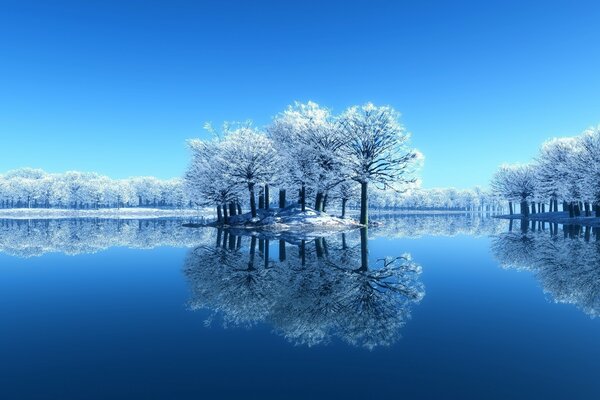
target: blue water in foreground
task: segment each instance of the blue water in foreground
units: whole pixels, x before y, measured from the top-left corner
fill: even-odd
[[[0,227],[0,399],[106,399],[293,398],[538,399],[592,399],[600,394],[600,319],[594,317],[600,309],[600,244],[593,232],[548,232],[548,227],[510,232],[507,221],[465,223],[463,217],[433,218],[415,228],[413,221],[390,222],[385,229],[369,231],[367,272],[362,269],[359,234],[304,241],[304,265],[299,240],[284,243],[286,260],[281,261],[279,240],[252,243],[250,237],[217,238],[216,231],[181,231],[176,220],[160,226],[135,221],[117,226],[107,222],[1,222]],[[391,270],[383,276],[373,274],[383,266],[382,258],[406,253],[412,256],[409,268]]]

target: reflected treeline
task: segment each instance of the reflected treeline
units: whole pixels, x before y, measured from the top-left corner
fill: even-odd
[[[213,311],[207,323],[218,317],[225,326],[252,326],[258,323],[266,323],[292,343],[310,346],[329,342],[332,338],[337,337],[350,344],[371,349],[392,344],[398,339],[400,329],[410,316],[410,307],[424,296],[424,289],[419,279],[421,268],[407,256],[379,260],[369,265],[366,230],[292,242],[263,239],[253,236],[242,237],[214,229],[212,238],[190,252],[186,260],[184,270],[191,287],[190,309],[205,309]]]
[[[378,237],[382,236],[394,238],[403,237],[410,238],[424,236],[454,236],[458,235],[485,236],[502,232],[506,229],[506,220],[497,219],[488,214],[481,214],[477,213],[469,214],[410,214],[400,215],[391,213],[389,214],[375,214],[373,218],[382,224],[368,233],[373,236]]]
[[[71,255],[86,253],[92,253],[116,246],[133,248],[148,249],[160,246],[185,247],[193,247],[199,243],[206,231],[182,227],[182,219],[144,219],[140,220],[92,219],[77,219],[39,220],[18,220],[0,219],[0,252],[19,257],[28,257],[39,256],[52,252],[59,252]]]
[[[594,317],[600,314],[600,228],[585,227],[578,225],[563,225],[546,223],[538,221],[517,220],[511,223],[509,231],[495,236],[492,243],[492,249],[495,256],[504,268],[514,268],[533,272],[547,294],[557,303],[574,304],[590,316]]]

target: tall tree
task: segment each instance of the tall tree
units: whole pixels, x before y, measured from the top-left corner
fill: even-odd
[[[372,183],[382,188],[393,188],[397,190],[399,184],[407,183],[413,180],[408,175],[419,153],[406,147],[409,137],[399,121],[399,113],[389,106],[377,107],[370,102],[360,107],[356,106],[350,108],[344,112],[339,121],[342,133],[348,140],[345,148],[347,164],[351,172],[351,178],[360,183],[361,187],[361,201],[360,224],[368,225],[368,184]]]

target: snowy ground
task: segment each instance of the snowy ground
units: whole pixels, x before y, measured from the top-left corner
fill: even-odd
[[[238,215],[229,218],[228,224],[223,227],[235,232],[237,230],[239,234],[251,232],[267,236],[280,237],[284,232],[293,233],[301,233],[307,237],[316,234],[322,234],[323,232],[334,231],[338,232],[362,227],[355,219],[334,217],[323,212],[316,211],[308,207],[303,212],[299,206],[290,206],[282,209],[257,210],[257,218],[252,218],[250,213]],[[194,226],[194,223],[188,226]]]
[[[563,224],[572,225],[579,225],[600,227],[600,218],[596,217],[582,217],[570,218],[568,212],[551,212],[546,213],[542,213],[530,214],[528,217],[529,220]],[[515,214],[511,215],[505,215],[497,216],[497,218],[510,219],[521,219],[524,217],[520,214]]]
[[[196,217],[204,215],[209,215],[214,213],[207,210],[199,209],[164,209],[142,208],[132,208],[85,210],[59,209],[20,208],[18,209],[0,209],[0,219],[50,219],[83,218],[131,219],[147,219],[167,217]]]

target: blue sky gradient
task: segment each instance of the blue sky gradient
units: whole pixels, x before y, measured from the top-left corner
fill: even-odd
[[[588,126],[600,124],[600,2],[521,2],[399,1],[203,2],[166,1],[38,2],[7,0],[0,3],[0,171],[29,165],[55,172],[74,169],[96,171],[116,178],[137,175],[153,175],[163,178],[182,175],[189,159],[184,139],[206,135],[202,124],[251,119],[262,126],[294,100],[313,100],[338,112],[350,105],[368,102],[391,105],[402,113],[405,126],[413,135],[412,143],[427,156],[422,174],[424,187],[485,185],[499,163],[530,160],[545,138],[577,134]]]

